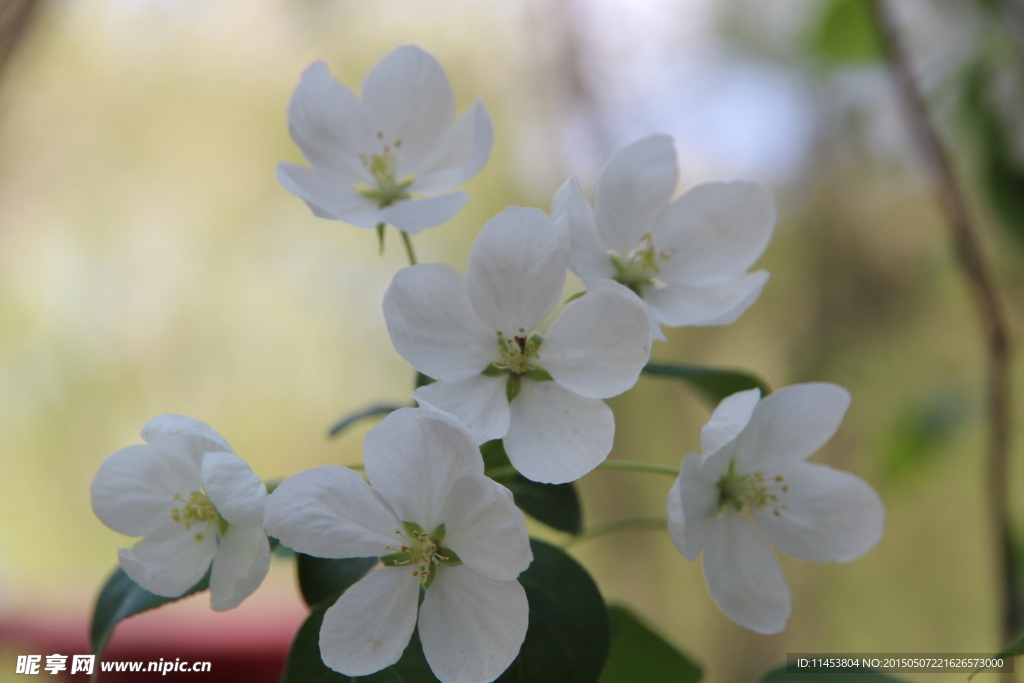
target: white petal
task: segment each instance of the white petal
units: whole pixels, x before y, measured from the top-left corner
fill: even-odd
[[[475,314],[469,300],[465,278],[452,267],[442,264],[420,264],[399,270],[384,296],[383,312],[392,342],[398,353],[418,370],[439,380],[454,381],[475,376],[499,357],[497,337]]]
[[[419,166],[430,153],[453,122],[455,114],[454,97],[448,80],[441,66],[433,56],[415,45],[405,45],[394,49],[382,58],[365,77],[361,92],[363,109],[371,129],[381,133],[382,144],[393,145],[400,140],[400,152],[398,156],[398,178],[418,171]]]
[[[686,325],[697,326],[724,325],[735,321],[759,296],[769,277],[767,271],[760,270],[723,283],[697,286],[680,285],[671,283],[660,289],[648,288],[644,290],[644,299],[651,307],[661,322],[674,327]]]
[[[382,567],[374,570],[343,593],[336,603],[326,611],[320,633],[319,646],[323,662],[332,669],[348,676],[367,676],[397,662],[408,644],[415,626],[420,585],[408,567]]]
[[[737,458],[744,472],[771,470],[807,458],[823,446],[834,434],[840,425],[850,402],[850,393],[838,385],[823,383],[806,383],[782,388],[760,401],[746,427],[737,439]]]
[[[470,475],[461,478],[453,484],[444,505],[443,519],[446,527],[446,535],[442,546],[453,549],[466,566],[487,577],[500,581],[512,581],[529,566],[533,559],[523,515],[515,505],[506,488],[483,475]]]
[[[528,603],[524,588],[516,581],[498,581],[479,574],[466,565],[455,567],[441,567],[430,589],[426,591],[419,618],[419,632],[425,657],[434,675],[443,683],[487,683],[498,677],[515,659],[525,638],[528,622]]]
[[[413,394],[413,398],[423,407],[428,407],[455,416],[470,432],[478,444],[503,437],[508,431],[510,416],[509,404],[506,395],[507,376],[491,377],[478,374],[455,382],[436,382],[419,388]]]
[[[551,326],[541,349],[540,364],[562,386],[587,398],[607,398],[624,392],[635,384],[643,367],[649,361],[651,344],[649,320],[643,306],[620,294],[608,290],[592,291],[571,303]]]
[[[262,526],[244,526],[232,524],[221,539],[212,566],[210,582],[211,606],[214,611],[223,611],[236,607],[260,586],[269,569],[271,556],[268,540]]]
[[[143,588],[157,595],[176,598],[196,584],[206,572],[217,549],[217,538],[215,525],[209,524],[202,525],[194,524],[188,530],[181,524],[169,520],[165,524],[129,549],[119,549],[118,554],[121,567],[130,578]]]
[[[582,279],[597,278],[611,278],[615,273],[615,269],[611,261],[607,246],[603,244],[597,230],[593,209],[584,196],[575,177],[566,181],[556,194],[552,206],[552,217],[557,229],[569,239],[571,247],[569,268]]]
[[[92,508],[99,519],[111,529],[130,536],[145,536],[169,521],[176,494],[187,500],[190,490],[198,490],[200,484],[198,476],[190,478],[181,474],[183,467],[174,459],[162,455],[151,446],[135,445],[120,450],[107,457],[100,466],[90,486]]]
[[[772,489],[778,498],[769,507],[755,513],[764,535],[783,552],[815,562],[848,562],[870,550],[881,538],[884,525],[884,506],[875,490],[859,477],[821,464],[798,463],[776,471],[789,490],[782,492],[778,485]]]
[[[206,453],[203,458],[201,469],[202,485],[221,516],[232,525],[262,526],[263,517],[263,504],[267,494],[266,487],[245,461],[232,453]]]
[[[784,630],[791,611],[791,598],[784,576],[772,551],[752,521],[737,513],[727,512],[713,526],[704,551],[703,568],[709,592],[725,615],[742,626],[761,634],[774,634]]]
[[[401,231],[411,234],[417,233],[425,229],[443,224],[456,215],[470,198],[465,192],[456,191],[451,193],[428,197],[407,199],[396,202],[383,209],[380,213],[380,220],[392,225]]]
[[[674,141],[669,135],[653,134],[627,145],[615,153],[601,172],[594,194],[594,211],[597,229],[605,245],[623,255],[628,254],[637,244],[644,234],[653,232],[675,191],[679,179]]]
[[[313,166],[345,179],[347,184],[364,183],[373,184],[373,178],[360,161],[359,154],[367,151],[368,135],[360,106],[353,93],[330,75],[327,65],[319,60],[305,69],[288,105],[288,122],[290,135]]]
[[[373,228],[382,221],[377,203],[356,191],[347,180],[339,176],[333,176],[318,170],[282,161],[277,168],[277,179],[287,191],[305,201],[316,216],[327,219],[340,220],[358,227]]]
[[[735,438],[747,424],[761,396],[760,389],[755,388],[730,395],[721,401],[700,433],[701,451],[705,458],[720,449],[727,443]]]
[[[405,408],[391,413],[367,433],[364,442],[364,461],[367,474],[373,487],[390,502],[401,520],[419,524],[428,532],[444,521],[442,515],[445,499],[453,483],[461,477],[470,474],[484,474],[483,461],[475,442],[467,430],[452,417],[432,410]]]
[[[641,305],[647,316],[652,341],[657,340],[667,340],[661,329],[661,322],[653,308],[643,299],[638,296],[634,291],[614,280],[598,278],[584,280],[587,292],[596,291],[611,291],[620,294]]]
[[[778,212],[773,197],[762,185],[749,181],[739,180],[730,182],[715,181],[696,185],[670,204],[654,236],[654,242],[660,254],[669,254],[669,259],[659,259],[662,277],[670,281],[684,284],[724,276],[737,276],[745,271],[760,257],[770,240]]]
[[[265,500],[264,525],[267,533],[280,540],[282,544],[299,552],[319,557],[338,558],[380,556],[386,552],[385,546],[395,542],[401,523],[389,504],[354,471],[338,466],[322,466],[296,474],[282,482]]]
[[[558,302],[566,276],[568,253],[559,240],[550,218],[542,210],[510,206],[487,222],[474,242],[467,267],[467,281],[470,300],[476,313],[492,331],[501,331],[508,337],[518,334],[520,329],[530,332]]]
[[[682,462],[680,479],[674,488],[678,494],[681,507],[681,521],[685,519],[685,525],[680,525],[678,536],[673,533],[673,541],[682,554],[690,561],[695,560],[705,546],[709,535],[718,518],[719,489],[716,484],[727,468],[728,461],[721,458],[715,458],[705,464],[697,454],[689,454]]]
[[[578,479],[593,469],[606,458],[611,449],[614,436],[614,417],[611,410],[601,400],[582,397],[552,381],[538,382],[523,379],[521,391],[510,405],[511,415],[510,429],[502,442],[511,462],[522,475],[534,481],[546,483],[564,483]]]
[[[186,464],[189,473],[194,472],[198,473],[202,457],[205,452],[234,452],[223,437],[202,421],[176,414],[165,414],[149,421],[140,432],[144,441],[166,455],[174,456]]]
[[[429,157],[424,160],[409,191],[420,194],[431,194],[449,189],[464,182],[474,176],[486,163],[490,155],[493,139],[493,130],[489,114],[482,101],[478,100],[471,109],[464,113],[439,142]]]

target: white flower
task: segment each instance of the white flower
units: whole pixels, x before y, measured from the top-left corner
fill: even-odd
[[[412,394],[420,404],[457,416],[481,442],[501,437],[512,464],[526,477],[538,482],[559,483],[575,480],[596,467],[610,452],[614,434],[614,417],[602,400],[626,391],[634,384],[650,353],[649,325],[642,307],[619,293],[604,291],[589,293],[569,304],[543,337],[534,330],[558,302],[566,275],[567,247],[559,239],[548,216],[540,210],[512,206],[488,221],[473,245],[465,277],[446,264],[422,264],[399,270],[385,295],[383,306],[388,329],[396,351],[419,371],[438,380]]]
[[[785,387],[760,401],[759,389],[737,393],[723,400],[701,432],[702,457],[691,453],[682,460],[681,474],[669,494],[667,509],[670,535],[679,551],[692,562],[703,549],[703,570],[711,596],[728,617],[748,629],[767,634],[782,632],[791,611],[791,599],[784,577],[766,538],[785,553],[816,562],[849,562],[871,549],[883,535],[884,507],[876,492],[863,479],[824,465],[804,462],[837,431],[850,401],[848,391],[833,384],[815,383]]]
[[[220,435],[202,421],[170,413],[149,421],[140,433],[147,445],[128,446],[105,458],[91,484],[92,508],[101,521],[113,530],[131,536],[145,536],[130,549],[119,549],[120,566],[133,581],[153,594],[176,598],[197,583],[213,564],[209,581],[212,609],[220,611],[236,607],[260,585],[270,566],[270,548],[262,523],[266,487]]]
[[[277,177],[286,190],[306,201],[316,216],[370,228],[386,222],[409,234],[444,223],[458,212],[469,198],[462,190],[439,195],[469,179],[481,169],[489,157],[493,136],[489,114],[480,100],[456,121],[454,98],[448,81],[438,61],[417,46],[405,45],[386,54],[367,75],[363,83],[361,101],[331,76],[325,63],[317,61],[304,72],[289,104],[288,117],[290,133],[312,168],[281,162]]]
[[[384,564],[348,589],[326,612],[320,634],[320,650],[324,664],[348,676],[366,676],[399,661],[415,627],[421,587],[426,592],[418,611],[419,636],[430,668],[443,683],[484,683],[498,677],[514,660],[525,637],[528,619],[527,595],[516,579],[533,561],[524,519],[508,490],[485,476],[482,458],[470,435],[451,417],[434,411],[410,408],[394,411],[367,434],[364,443],[364,463],[372,488],[356,472],[339,466],[324,466],[303,472],[284,481],[268,498],[265,516],[266,529],[288,547],[309,555],[334,558],[379,556]]]
[[[552,203],[555,222],[571,243],[570,267],[586,284],[588,289],[611,288],[624,291],[641,301],[648,312],[653,339],[664,339],[659,323],[674,327],[686,325],[701,326],[732,323],[756,300],[768,278],[767,271],[745,272],[763,253],[774,228],[777,210],[771,194],[757,183],[743,180],[706,182],[695,186],[672,201],[678,181],[676,153],[672,137],[657,133],[641,139],[617,151],[603,169],[595,187],[593,206],[585,199],[575,178],[565,182]]]

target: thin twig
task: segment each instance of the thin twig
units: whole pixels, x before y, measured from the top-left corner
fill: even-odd
[[[608,521],[595,525],[578,535],[569,537],[561,546],[565,548],[572,546],[580,542],[619,532],[637,530],[664,531],[667,527],[667,517],[633,517]]]
[[[957,257],[979,315],[987,349],[987,400],[989,441],[988,448],[987,496],[990,516],[995,532],[995,547],[1000,588],[999,605],[1003,645],[1017,638],[1021,626],[1021,616],[1016,587],[1018,568],[1009,514],[1008,497],[1008,467],[1010,451],[1011,411],[1010,375],[1011,353],[1009,328],[990,273],[980,249],[975,226],[947,154],[931,120],[916,82],[890,6],[885,0],[869,0],[886,55],[886,61],[894,79],[905,111],[910,131],[930,173],[934,192],[948,223]]]

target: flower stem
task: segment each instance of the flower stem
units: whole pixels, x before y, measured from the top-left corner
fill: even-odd
[[[379,245],[379,256],[383,255],[384,251],[385,237],[385,223],[382,222],[377,224],[376,228],[376,232],[378,237]]]
[[[416,265],[417,261],[410,236],[407,233],[400,231],[410,264],[411,265]]]
[[[620,460],[606,460],[596,467],[600,469],[609,469],[626,470],[664,474],[672,476],[679,476],[679,470],[672,467],[649,463]]]
[[[618,532],[634,530],[662,531],[667,529],[667,517],[631,517],[601,523],[591,527],[579,535],[571,537],[563,543],[563,547],[568,547],[583,541]]]

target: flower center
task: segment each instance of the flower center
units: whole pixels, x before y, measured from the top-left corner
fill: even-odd
[[[659,255],[656,251],[650,234],[646,233],[625,258],[613,250],[608,250],[609,257],[616,271],[612,279],[628,287],[641,297],[644,287],[651,287],[660,288],[665,286],[664,281],[658,276],[660,269],[657,262]],[[663,253],[659,256],[664,259],[668,258],[669,254]]]
[[[497,331],[499,358],[484,369],[481,374],[492,377],[507,375],[506,394],[509,403],[520,393],[522,377],[535,381],[549,381],[553,379],[549,373],[538,365],[540,358],[540,350],[544,340],[543,336],[538,333],[529,334],[521,327],[518,333],[509,338],[501,331]]]
[[[412,184],[414,177],[410,176],[400,181],[396,179],[397,167],[397,153],[401,146],[401,140],[396,140],[393,145],[385,144],[382,153],[370,155],[364,154],[359,155],[361,162],[374,178],[376,185],[357,185],[356,189],[365,196],[377,202],[379,206],[383,208],[399,200],[411,198],[406,189]],[[383,139],[383,133],[378,132],[376,137]]]
[[[174,500],[183,503],[180,507],[171,508],[170,516],[173,521],[184,525],[185,530],[189,530],[193,524],[204,524],[204,531],[210,522],[216,523],[216,528],[221,537],[226,533],[228,524],[220,515],[217,509],[202,489],[190,492],[187,502],[178,494],[174,494]],[[193,538],[198,542],[204,541],[205,536],[203,531],[198,531]]]
[[[413,566],[412,574],[425,589],[429,588],[435,577],[439,565],[457,566],[463,563],[454,551],[441,545],[446,532],[444,523],[428,533],[417,524],[412,522],[403,522],[404,530],[396,530],[396,534],[401,537],[403,544],[396,550],[389,546],[384,547],[391,552],[380,558],[384,566],[395,567]]]
[[[789,486],[783,483],[785,478],[781,475],[777,475],[768,481],[760,471],[745,475],[739,474],[736,462],[732,461],[726,474],[722,476],[716,484],[719,490],[718,508],[720,513],[731,504],[738,513],[746,509],[756,512],[771,506],[774,516],[780,516],[782,511],[789,508],[779,500],[781,495],[788,492]]]

